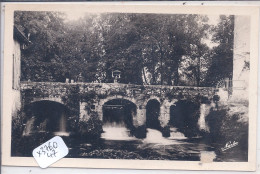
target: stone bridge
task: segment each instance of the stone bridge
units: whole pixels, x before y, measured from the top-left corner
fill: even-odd
[[[156,100],[160,105],[160,109],[158,119],[162,128],[166,127],[168,125],[170,118],[170,107],[175,105],[176,101],[185,100],[199,104],[205,108],[206,105],[208,109],[212,107],[213,100],[217,90],[216,88],[202,87],[169,86],[162,85],[137,85],[131,84],[109,83],[69,83],[47,82],[21,82],[21,103],[23,108],[32,103],[42,101],[50,101],[59,103],[69,108],[71,114],[77,116],[80,121],[87,121],[93,114],[102,121],[103,119],[103,108],[107,102],[117,99],[124,100],[134,104],[136,107],[135,112],[132,113],[132,125],[137,128],[146,124],[147,114],[146,108],[149,101]],[[200,114],[205,116],[207,110],[203,109]]]

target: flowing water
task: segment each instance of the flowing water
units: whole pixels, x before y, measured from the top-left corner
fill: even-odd
[[[146,138],[141,141],[145,144],[149,144],[164,145],[169,145],[180,144],[184,144],[181,142],[176,140],[181,138],[183,139],[187,138],[182,134],[178,132],[171,132],[171,136],[167,138],[163,137],[161,132],[157,130],[148,128],[147,130],[147,134]],[[176,134],[176,139],[175,137]]]
[[[31,134],[33,129],[33,125],[35,121],[35,117],[33,117],[27,121],[25,128],[23,132],[23,136],[27,136]]]
[[[69,136],[69,132],[66,131],[66,118],[64,114],[65,113],[62,113],[59,124],[59,131],[53,133],[57,136]]]
[[[66,157],[79,158],[89,158],[112,159],[131,159],[154,160],[174,160],[197,161],[208,159],[208,153],[212,159],[216,161],[247,161],[247,156],[246,151],[244,154],[240,153],[239,149],[231,151],[219,152],[221,148],[225,146],[225,144],[218,145],[214,144],[212,146],[207,143],[206,138],[200,137],[187,137],[175,127],[170,127],[170,137],[163,137],[161,132],[158,130],[150,128],[146,128],[146,138],[140,139],[133,136],[128,128],[131,127],[124,119],[113,121],[108,119],[103,126],[103,132],[100,138],[96,139],[91,137],[87,138],[78,139],[70,135],[67,129],[66,124],[67,120],[66,115],[62,114],[60,118],[53,128],[55,129],[54,135],[62,136],[70,148],[70,154]],[[37,133],[42,133],[52,131],[52,129],[48,130],[46,125],[50,124],[50,118],[47,118],[38,123],[36,118],[33,116],[27,122],[23,132],[23,136],[29,138]],[[205,122],[205,115],[202,114],[198,121],[199,128],[207,130],[208,126]],[[203,112],[209,110],[203,104],[200,108]],[[31,151],[27,154],[31,155]],[[22,151],[18,153],[24,153]]]
[[[71,144],[69,144],[70,152],[67,157],[78,158],[88,158],[111,159],[130,159],[153,160],[174,160],[197,161],[208,159],[219,161],[245,161],[242,154],[235,156],[234,154],[227,152],[221,156],[215,154],[216,148],[211,146],[204,141],[202,137],[190,138],[186,137],[183,133],[179,132],[177,128],[173,127],[170,128],[170,137],[163,137],[161,132],[159,130],[148,128],[146,130],[146,138],[139,139],[131,135],[130,130],[122,123],[106,123],[103,127],[103,132],[101,135],[100,139],[96,140],[89,139],[90,141],[84,140],[78,143],[73,140]],[[24,130],[23,135],[27,136],[36,131],[40,132],[46,129],[46,119],[39,125],[34,127],[35,119],[33,116],[27,123]],[[61,116],[57,131],[53,133],[56,135],[61,136],[66,140],[70,140],[69,133],[66,129],[66,116]],[[226,155],[230,156],[227,159]]]
[[[103,126],[103,131],[104,131],[101,135],[100,140],[82,143],[78,145],[72,145],[71,152],[69,157],[103,158],[130,159],[149,159],[153,160],[157,159],[162,160],[189,160],[193,161],[195,160],[199,161],[201,157],[203,152],[213,151],[214,149],[206,144],[198,140],[185,137],[183,133],[179,132],[177,128],[170,128],[170,137],[163,137],[161,131],[147,127],[146,138],[142,139],[139,139],[131,135],[130,131],[124,123],[125,122],[106,122]],[[66,127],[66,117],[62,114],[60,118],[57,131],[53,134],[64,137],[64,138],[69,136],[69,132],[67,132]],[[27,123],[24,131],[24,135],[30,134],[33,129],[33,127],[35,120],[33,116]],[[42,131],[46,129],[47,123],[45,119],[38,127],[38,131]],[[214,153],[213,156],[215,158]]]
[[[171,130],[170,137],[163,137],[161,132],[155,129],[148,128],[147,131],[146,138],[142,139],[135,138],[134,136],[131,136],[130,132],[127,128],[122,125],[104,125],[103,129],[104,131],[101,136],[101,141],[94,145],[90,143],[83,143],[79,146],[80,152],[79,152],[81,157],[94,158],[105,158],[128,159],[133,159],[166,160],[180,160],[199,161],[201,157],[201,152],[211,152],[215,149],[202,142],[198,140],[192,140],[184,136],[184,134],[178,131],[176,128],[172,127]]]
[[[208,113],[208,111],[206,107],[206,104],[201,104],[200,109],[200,114],[201,112],[198,122],[198,124],[200,128],[200,130],[204,130],[208,132],[209,130],[208,126],[205,121],[205,118]]]
[[[101,138],[105,140],[121,140],[126,141],[133,140],[137,140],[136,138],[130,135],[130,131],[125,127],[121,126],[117,126],[113,127],[114,126],[105,126],[107,125],[103,126],[104,133],[102,133]]]

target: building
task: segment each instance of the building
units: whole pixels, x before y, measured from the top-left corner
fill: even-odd
[[[21,68],[21,50],[26,48],[25,47],[31,42],[29,40],[22,31],[21,31],[15,26],[14,25],[13,32],[13,41],[12,60],[12,94],[9,96],[13,96],[12,115],[17,114],[17,112],[20,108],[21,107],[20,94],[20,86]]]
[[[233,85],[232,100],[236,101],[244,100],[242,101],[248,100],[249,76],[250,68],[249,70],[250,60],[250,16],[235,16],[234,27],[234,40],[233,61]]]

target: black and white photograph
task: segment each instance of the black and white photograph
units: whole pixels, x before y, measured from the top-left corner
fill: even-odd
[[[249,136],[250,118],[254,119],[255,115],[249,116],[250,101],[249,99],[251,74],[252,60],[251,46],[252,23],[252,15],[220,14],[179,13],[151,12],[121,12],[92,12],[74,9],[63,11],[55,10],[13,10],[10,40],[9,48],[12,53],[3,58],[11,64],[9,71],[11,109],[10,122],[10,157],[32,157],[32,151],[37,147],[55,136],[60,136],[69,148],[69,152],[65,159],[100,159],[136,161],[177,161],[210,163],[235,162],[249,162]]]

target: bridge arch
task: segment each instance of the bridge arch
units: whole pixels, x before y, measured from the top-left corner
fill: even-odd
[[[137,103],[135,99],[133,98],[132,98],[125,96],[119,95],[115,95],[117,96],[111,96],[107,97],[104,99],[99,100],[97,107],[96,105],[98,115],[100,120],[103,121],[103,105],[109,101],[117,99],[122,99],[127,100],[135,104],[136,106],[137,104],[135,103]]]
[[[67,121],[70,114],[70,112],[69,108],[64,105],[64,104],[54,101],[43,99],[45,100],[38,100],[30,103],[24,106],[23,111],[27,118],[25,127],[23,133],[24,136],[28,136],[35,133],[39,132],[63,136],[68,136],[70,128],[69,127]]]
[[[195,101],[184,100],[180,100],[175,103],[175,104],[170,106],[169,117],[170,115],[169,125],[176,128],[187,136],[194,136],[194,133],[197,132],[198,128],[198,125],[197,125],[199,117],[200,117],[200,103],[194,102]]]
[[[161,127],[159,118],[160,118],[161,107],[161,103],[157,99],[153,98],[155,99],[151,99],[147,102],[146,107],[146,126],[147,128],[151,128],[155,129],[160,130]]]
[[[104,100],[102,103],[102,115],[101,113],[103,125],[103,129],[106,133],[112,130],[116,131],[122,131],[122,130],[131,136],[134,134],[135,127],[134,126],[134,120],[137,114],[137,105],[124,97],[115,97]]]
[[[161,105],[162,105],[161,100],[162,99],[156,96],[150,96],[149,98],[145,100],[144,105],[144,106],[148,106],[147,105],[150,100],[157,100],[160,104]]]
[[[33,98],[29,103],[32,103],[42,101],[50,101],[59,103],[65,105],[65,103],[63,102],[61,97],[35,97],[37,98]]]
[[[124,99],[130,101],[135,104],[137,104],[137,102],[134,98],[130,98],[130,97],[119,95],[115,95],[117,96],[110,96],[104,99],[101,99],[99,103],[100,106],[102,106],[107,102],[111,100],[118,99]]]
[[[169,100],[165,99],[162,103],[160,109],[160,113],[159,122],[160,120],[161,127],[167,127],[165,126],[169,125],[170,119],[171,118],[170,115],[170,110],[171,106],[175,106],[177,101],[178,101],[177,99]]]

